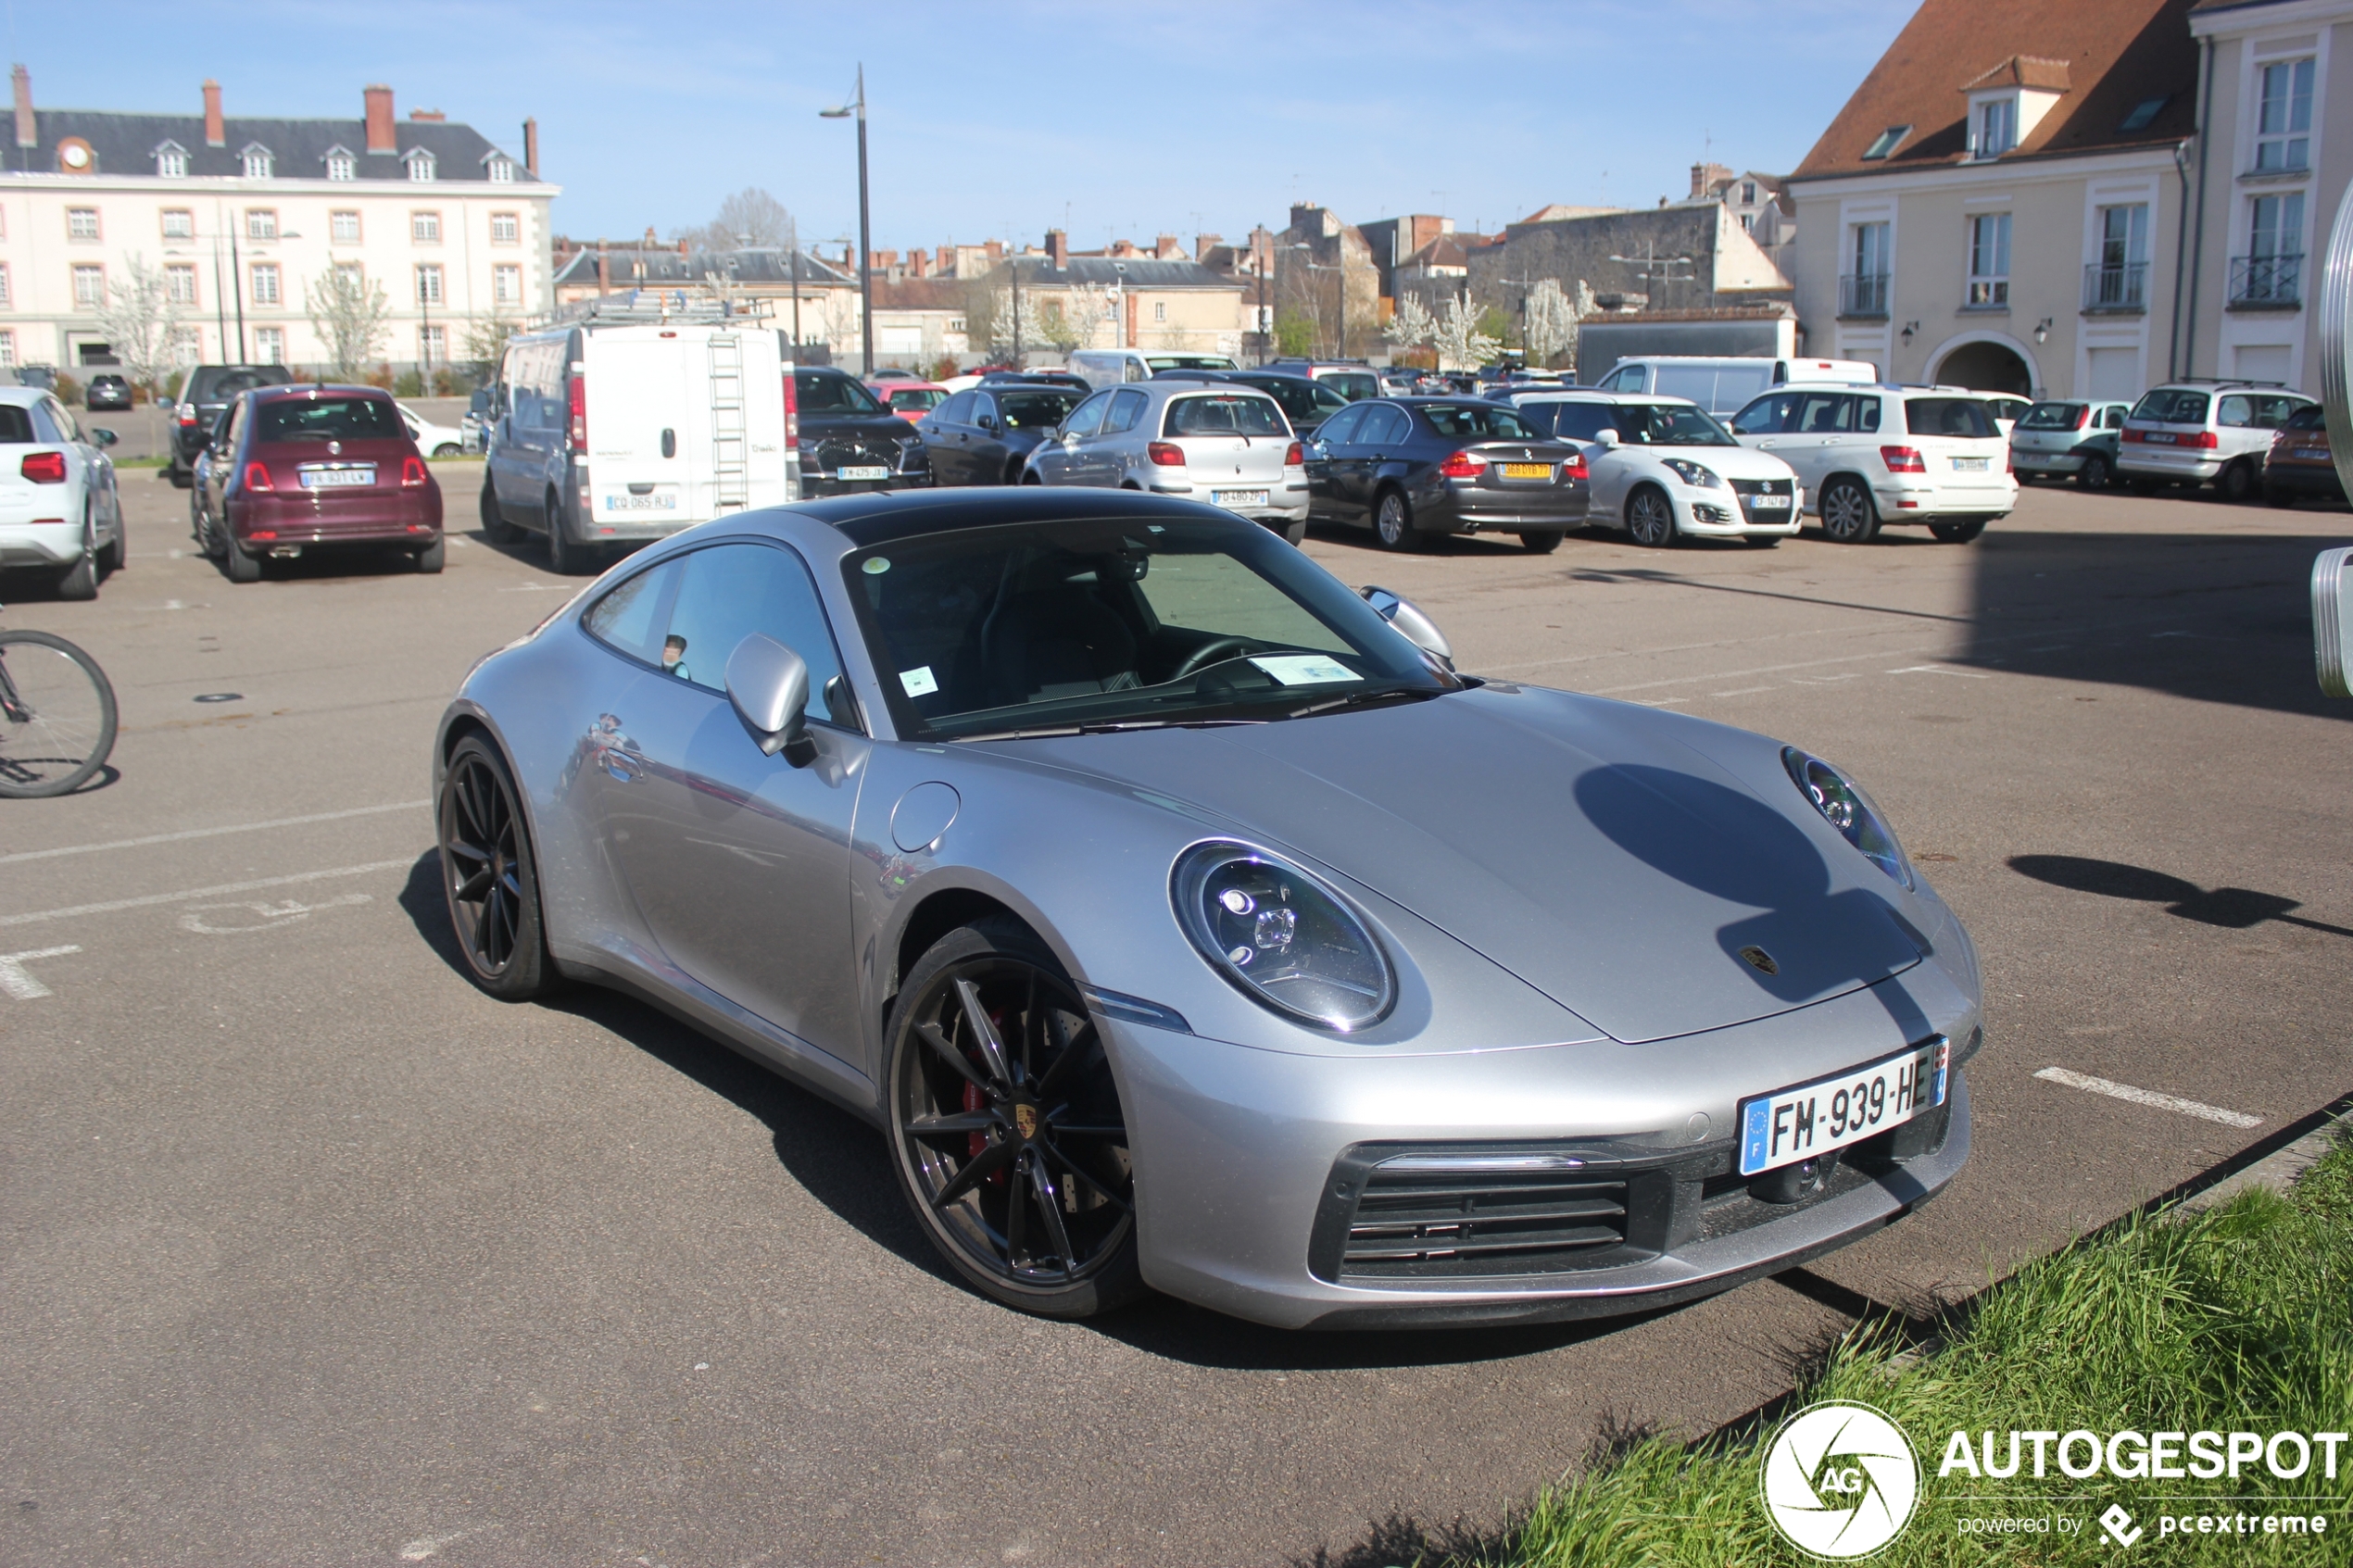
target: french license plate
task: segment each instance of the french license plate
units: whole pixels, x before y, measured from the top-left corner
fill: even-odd
[[[2158,445],[2174,445],[2177,441],[2176,434],[2169,432],[2147,432],[2143,434],[2144,443]]]
[[[604,509],[610,512],[632,511],[669,511],[677,509],[678,500],[676,494],[656,494],[640,495],[628,494],[605,496]]]
[[[1956,457],[1951,459],[1952,469],[1957,471],[1986,471],[1990,459],[1983,457]]]
[[[300,483],[305,488],[315,489],[357,486],[372,486],[375,482],[375,469],[372,464],[362,467],[330,469],[304,469],[299,471]]]
[[[1508,479],[1537,480],[1552,478],[1552,465],[1541,463],[1504,463],[1502,467],[1503,476]]]
[[[1744,1100],[1740,1105],[1741,1135],[1740,1174],[1748,1175],[1818,1156],[1862,1140],[1932,1110],[1946,1100],[1950,1042],[1941,1039],[1833,1077]]]
[[[1786,509],[1790,503],[1790,497],[1779,495],[1758,495],[1752,497],[1750,503],[1753,510],[1774,510]]]
[[[1220,490],[1212,492],[1215,504],[1228,508],[1250,507],[1263,507],[1269,503],[1270,491],[1263,489],[1253,490]]]
[[[836,470],[835,478],[839,481],[857,481],[886,480],[889,478],[890,470],[885,465],[867,465],[863,466],[843,467]]]
[[[2330,458],[2330,450],[2325,447],[2307,447],[2293,449],[2293,457],[2297,459],[2304,460],[2324,461]]]

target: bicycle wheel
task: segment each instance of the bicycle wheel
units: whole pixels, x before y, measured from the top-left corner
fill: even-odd
[[[86,652],[65,639],[38,631],[0,632],[0,797],[22,798],[63,795],[80,786],[104,765],[117,735],[116,697],[103,671]]]

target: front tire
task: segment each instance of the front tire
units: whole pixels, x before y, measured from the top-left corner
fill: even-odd
[[[1863,544],[1871,541],[1880,530],[1880,519],[1873,500],[1866,487],[1853,479],[1833,480],[1824,490],[1818,505],[1825,535],[1832,541],[1843,544]]]
[[[1414,526],[1411,507],[1401,492],[1391,489],[1383,491],[1376,504],[1375,531],[1381,546],[1391,551],[1409,552],[1419,548],[1419,536]]]
[[[1093,1317],[1146,1295],[1138,1258],[1134,1176],[1124,1117],[1101,1033],[1057,960],[1028,929],[1002,917],[980,921],[947,934],[917,961],[892,1010],[883,1073],[893,1170],[919,1223],[950,1267],[975,1289],[1004,1305],[1040,1316],[1067,1319]]]
[[[1546,555],[1555,552],[1565,536],[1562,531],[1522,531],[1517,535],[1524,549],[1529,554]]]
[[[1679,533],[1672,504],[1664,491],[1654,485],[1645,484],[1637,488],[1628,501],[1626,513],[1628,532],[1635,543],[1648,548],[1671,548],[1678,543]]]
[[[451,755],[436,809],[443,884],[447,909],[472,981],[484,992],[501,1000],[524,1001],[554,990],[558,981],[547,951],[535,856],[512,777],[502,758],[483,735],[463,738]]]

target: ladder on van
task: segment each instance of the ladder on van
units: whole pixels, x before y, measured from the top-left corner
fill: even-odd
[[[749,507],[748,445],[741,339],[734,333],[715,333],[709,339],[710,363],[709,383],[712,437],[712,474],[716,510],[739,509]]]

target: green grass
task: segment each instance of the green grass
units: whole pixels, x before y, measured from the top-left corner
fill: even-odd
[[[2353,1444],[2341,1449],[2337,1480],[2322,1480],[2319,1453],[2302,1481],[2278,1481],[2259,1462],[2230,1482],[2066,1480],[2053,1464],[2047,1480],[1978,1481],[1936,1475],[1952,1431],[1996,1432],[1997,1456],[2010,1431],[2353,1431],[2353,1146],[2340,1145],[2284,1196],[2259,1187],[2213,1210],[2133,1217],[1992,1286],[1938,1354],[1910,1358],[1886,1327],[1859,1329],[1836,1347],[1790,1408],[1838,1398],[1873,1404],[1906,1430],[1922,1461],[1921,1501],[1907,1529],[1871,1562],[1887,1564],[2189,1562],[2353,1563]],[[1759,1463],[1770,1430],[1719,1436],[1695,1446],[1648,1437],[1581,1477],[1544,1493],[1502,1537],[1421,1560],[1482,1568],[1600,1568],[1649,1563],[1706,1568],[1808,1562],[1777,1536],[1759,1503]],[[2203,1504],[2206,1512],[2325,1513],[2330,1528],[2322,1537],[2158,1535],[2157,1514],[2197,1510],[2188,1497],[2229,1493],[2257,1499]],[[2073,1516],[2080,1534],[2000,1537],[1958,1533],[1964,1516]],[[2113,1502],[2122,1504],[2148,1532],[2128,1553],[2101,1535],[2095,1519]],[[1961,1500],[1962,1492],[2010,1494],[2009,1503]]]

